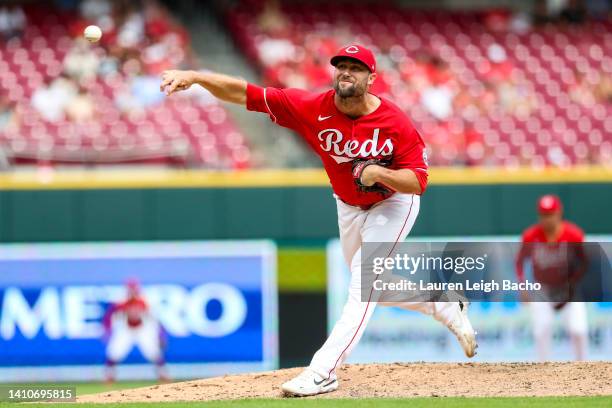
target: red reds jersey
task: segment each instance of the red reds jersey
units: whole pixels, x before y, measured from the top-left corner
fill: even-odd
[[[578,272],[576,262],[585,260],[582,245],[566,245],[562,243],[584,243],[584,232],[576,225],[567,221],[562,221],[561,232],[556,240],[545,245],[539,245],[535,243],[546,243],[547,239],[543,229],[539,224],[534,225],[525,230],[522,237],[523,244],[517,258],[517,274],[520,281],[524,279],[523,263],[528,258],[532,259],[534,277],[539,282],[553,285],[567,282],[571,275]]]
[[[367,208],[387,197],[375,192],[359,192],[351,174],[352,161],[356,158],[373,158],[391,161],[390,169],[411,169],[415,174],[424,193],[427,183],[427,157],[423,140],[406,115],[393,103],[383,98],[379,107],[373,112],[355,119],[350,118],[338,110],[334,102],[335,90],[330,90],[323,93],[312,93],[297,89],[262,88],[248,83],[247,92],[247,109],[268,114],[273,122],[298,132],[315,152],[320,156],[335,193],[340,199],[348,204]]]
[[[130,328],[136,328],[141,326],[144,318],[148,311],[148,307],[143,298],[136,297],[117,304],[112,306],[106,314],[104,318],[104,326],[109,330],[114,315],[121,314]]]

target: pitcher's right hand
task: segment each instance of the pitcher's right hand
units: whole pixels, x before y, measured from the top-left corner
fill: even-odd
[[[173,70],[168,70],[163,72],[162,77],[162,81],[160,85],[160,91],[164,92],[169,95],[175,92],[185,90],[195,83],[195,76],[193,71]]]

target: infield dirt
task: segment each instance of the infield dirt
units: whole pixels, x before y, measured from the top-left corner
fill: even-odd
[[[527,396],[583,396],[612,395],[612,362],[586,362],[582,363],[411,363],[347,365],[338,370],[340,386],[336,392],[320,395],[314,398],[418,397],[504,397]],[[301,367],[253,374],[234,375],[160,385],[142,388],[107,392],[79,397],[77,402],[90,403],[149,402],[224,400],[251,398],[282,398],[281,384],[301,372]]]

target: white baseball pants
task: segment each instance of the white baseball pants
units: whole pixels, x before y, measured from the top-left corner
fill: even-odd
[[[156,322],[146,318],[138,328],[130,328],[124,323],[113,324],[112,334],[106,349],[106,355],[108,360],[117,363],[125,359],[134,347],[137,346],[145,358],[149,361],[156,363],[162,358],[162,352],[159,339],[159,328]]]
[[[361,301],[361,243],[366,242],[402,242],[410,232],[419,213],[420,199],[419,195],[397,193],[367,210],[348,205],[336,197],[340,238],[344,256],[350,268],[351,278],[348,290],[348,298],[341,315],[323,346],[315,353],[309,368],[325,378],[335,377],[335,371],[346,359],[359,341],[376,306],[376,301]],[[448,323],[459,303],[437,302],[412,302],[390,303],[381,303],[386,306],[398,306],[406,309],[415,310],[432,316],[443,323]]]
[[[586,304],[582,302],[568,302],[560,311],[563,325],[570,337],[574,350],[576,360],[583,360],[586,358],[588,346],[588,332],[587,311]],[[551,340],[553,329],[553,324],[556,312],[554,309],[554,303],[544,302],[534,302],[529,304],[532,316],[532,324],[535,343],[539,360],[543,362],[547,360],[552,347]]]

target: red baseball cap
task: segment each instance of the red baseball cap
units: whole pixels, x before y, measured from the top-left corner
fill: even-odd
[[[555,195],[543,195],[538,201],[538,212],[541,214],[550,214],[557,213],[562,211],[562,203],[559,197]]]
[[[339,60],[343,58],[349,58],[357,60],[363,63],[369,69],[371,73],[376,73],[376,61],[374,55],[371,50],[361,45],[357,44],[353,44],[348,46],[347,46],[340,49],[335,56],[332,57],[330,61],[331,65],[336,66]]]
[[[127,280],[126,285],[127,289],[134,292],[140,292],[140,284],[138,280],[134,278],[131,278]]]

